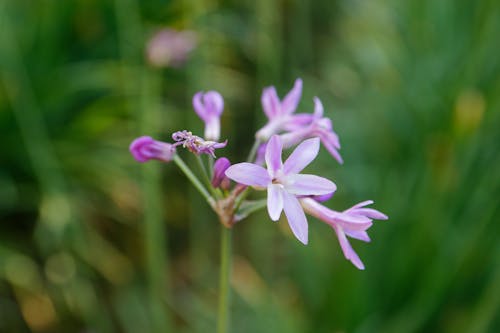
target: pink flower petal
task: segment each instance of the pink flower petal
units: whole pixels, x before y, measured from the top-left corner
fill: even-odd
[[[356,208],[358,208],[366,206],[374,203],[374,201],[372,200],[368,200],[361,202],[353,206],[351,209]]]
[[[237,182],[245,185],[261,187],[266,187],[271,181],[267,170],[260,166],[250,163],[239,163],[231,166],[227,169],[225,173],[227,177]]]
[[[313,98],[315,107],[314,108],[314,116],[318,118],[320,118],[323,116],[324,110],[322,103],[318,97],[315,97]]]
[[[345,257],[353,263],[358,269],[362,270],[366,269],[364,265],[355,251],[354,251],[346,237],[342,229],[338,227],[334,227],[335,232],[336,231],[339,242]]]
[[[224,101],[221,95],[216,91],[209,91],[204,94],[203,99],[206,111],[206,112],[212,116],[218,117],[222,114],[224,106]]]
[[[313,138],[304,141],[295,149],[285,162],[283,169],[285,174],[296,174],[303,170],[303,169],[315,159],[319,151],[320,143],[319,138]]]
[[[358,214],[365,216],[369,218],[380,220],[387,220],[388,218],[386,215],[374,209],[368,208],[358,208],[353,211],[353,213]]]
[[[284,211],[288,221],[290,227],[293,233],[298,240],[307,246],[308,240],[308,225],[306,217],[302,208],[298,200],[295,196],[283,191],[283,201]]]
[[[197,92],[193,97],[192,104],[193,102],[193,107],[196,113],[202,120],[206,122],[210,118],[206,112],[205,111],[205,107],[202,101],[203,96],[203,92]]]
[[[294,113],[296,109],[301,97],[302,91],[302,80],[299,78],[296,80],[292,89],[284,98],[281,105],[283,114],[289,114]]]
[[[336,185],[331,181],[325,178],[314,175],[304,174],[293,174],[286,176],[286,180],[285,189],[292,194],[299,195],[322,195],[331,193],[336,190]]]
[[[273,87],[269,87],[264,89],[261,97],[261,101],[263,108],[264,112],[270,120],[271,119],[275,117],[280,114],[281,107],[279,99],[275,88]]]
[[[282,144],[280,139],[278,135],[273,135],[269,141],[266,148],[265,158],[269,175],[272,177],[274,177],[277,171],[282,169],[282,161],[281,157],[282,151]]]
[[[279,220],[280,215],[283,208],[283,190],[281,185],[275,184],[269,184],[267,188],[268,197],[267,198],[267,207],[269,215],[271,220],[275,221]]]
[[[350,237],[367,242],[370,242],[371,240],[369,236],[366,231],[349,230],[345,230],[345,234],[349,236]]]

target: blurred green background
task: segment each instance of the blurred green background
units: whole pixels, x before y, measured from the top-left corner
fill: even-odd
[[[143,133],[167,141],[174,130],[189,129],[201,134],[204,126],[191,109],[191,97],[196,91],[216,89],[225,97],[222,136],[230,141],[223,153],[233,161],[242,161],[252,145],[254,132],[265,122],[260,105],[261,88],[274,84],[283,97],[298,76],[305,81],[300,111],[312,112],[312,96],[320,96],[341,140],[344,165],[339,166],[323,149],[310,170],[336,181],[338,189],[329,206],[340,211],[362,200],[375,199],[375,207],[390,216],[389,222],[377,222],[370,230],[372,243],[352,242],[368,269],[360,272],[344,258],[332,229],[310,217],[310,244],[304,248],[290,233],[285,219],[274,225],[263,211],[234,227],[232,332],[500,332],[500,254],[498,225],[500,189],[500,5],[498,1],[412,0],[408,1],[292,0],[217,1],[117,0],[1,0],[0,7],[0,129],[2,145],[0,161],[0,332],[214,332],[218,274],[219,226],[215,216],[172,164],[137,164],[128,153],[128,144]],[[145,46],[154,32],[165,26],[195,31],[198,45],[181,67],[157,69],[146,62]]]

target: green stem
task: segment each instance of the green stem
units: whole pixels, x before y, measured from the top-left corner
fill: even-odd
[[[193,173],[190,169],[179,156],[179,155],[176,154],[173,159],[173,160],[176,164],[183,172],[186,176],[200,193],[207,201],[210,205],[212,207],[214,203],[214,199],[210,196],[210,194],[203,185],[200,181]]]
[[[257,139],[256,139],[247,158],[247,162],[253,162],[254,159],[257,152],[259,145],[260,147],[261,141]]]
[[[201,173],[206,187],[208,188],[214,197],[218,197],[218,194],[212,186],[210,177],[200,155],[196,155],[196,160]]]
[[[218,315],[217,324],[217,333],[224,333],[228,332],[229,323],[230,291],[230,282],[231,260],[231,229],[225,227],[221,224],[221,245],[220,258],[219,293]]]

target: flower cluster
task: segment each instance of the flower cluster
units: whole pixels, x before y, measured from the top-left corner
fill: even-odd
[[[304,244],[308,244],[308,225],[306,213],[326,223],[334,229],[345,257],[360,269],[364,269],[364,265],[349,243],[347,237],[369,242],[367,231],[375,220],[386,220],[387,216],[374,209],[365,207],[374,201],[365,201],[341,212],[331,209],[320,203],[330,199],[337,188],[333,182],[320,176],[300,173],[318,156],[321,143],[339,163],[344,163],[339,153],[340,143],[338,136],[333,130],[332,121],[324,115],[323,106],[319,98],[314,97],[314,113],[296,113],[302,92],[302,79],[297,79],[291,91],[281,101],[274,87],[265,88],[261,98],[263,110],[268,119],[267,124],[256,132],[255,143],[249,158],[246,162],[232,164],[225,156],[215,161],[209,159],[211,174],[204,175],[208,181],[204,188],[184,163],[180,164],[188,177],[206,198],[218,216],[222,224],[229,227],[256,210],[266,207],[271,221],[278,221],[283,211],[294,237]],[[206,93],[200,92],[194,95],[193,106],[196,113],[203,121],[205,125],[204,139],[186,130],[174,132],[172,136],[174,143],[159,142],[149,137],[141,137],[133,141],[129,150],[138,162],[143,162],[153,159],[167,162],[177,157],[175,148],[182,147],[197,155],[205,154],[215,158],[215,150],[226,146],[228,141],[218,142],[220,135],[220,119],[224,106],[223,98],[218,92],[210,91]],[[245,200],[251,189],[265,191],[268,198],[261,200]],[[295,147],[284,163],[282,159],[282,151]],[[237,183],[231,189],[231,180]]]

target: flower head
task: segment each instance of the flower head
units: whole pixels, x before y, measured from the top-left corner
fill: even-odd
[[[184,131],[179,131],[172,134],[173,140],[177,142],[172,145],[175,147],[181,145],[186,148],[193,153],[197,155],[206,154],[210,155],[215,158],[215,149],[224,148],[227,144],[227,139],[225,142],[221,143],[213,141],[204,140],[204,139],[198,136],[194,135],[190,131],[182,130]]]
[[[279,136],[273,135],[266,146],[265,159],[267,166],[267,170],[259,165],[250,163],[240,163],[230,166],[226,171],[226,175],[231,179],[239,183],[261,189],[267,189],[267,207],[270,218],[274,221],[278,220],[283,209],[293,234],[303,243],[308,244],[308,226],[306,218],[297,196],[324,195],[336,191],[336,185],[328,179],[313,175],[305,174],[298,174],[317,156],[319,149],[319,139],[315,138],[304,141],[294,150],[284,164],[281,157],[282,151],[282,144]]]
[[[345,257],[349,260],[359,269],[364,269],[364,265],[350,244],[346,236],[367,242],[371,241],[366,230],[371,227],[373,219],[384,220],[389,219],[386,215],[374,209],[363,207],[373,203],[371,200],[362,202],[342,212],[338,212],[330,209],[320,204],[312,198],[301,198],[300,202],[304,210],[309,214],[323,221],[332,227],[335,231]]]
[[[214,91],[210,91],[205,93],[199,92],[193,96],[193,106],[198,116],[204,121],[205,125],[205,133],[204,135],[206,140],[218,141],[220,137],[220,117],[223,111],[224,106],[224,102],[222,96],[218,92]]]
[[[171,161],[176,151],[175,147],[171,144],[155,140],[148,136],[141,136],[132,142],[129,147],[130,152],[137,161],[142,163],[147,161],[151,159],[154,159],[162,161],[167,162]]]

